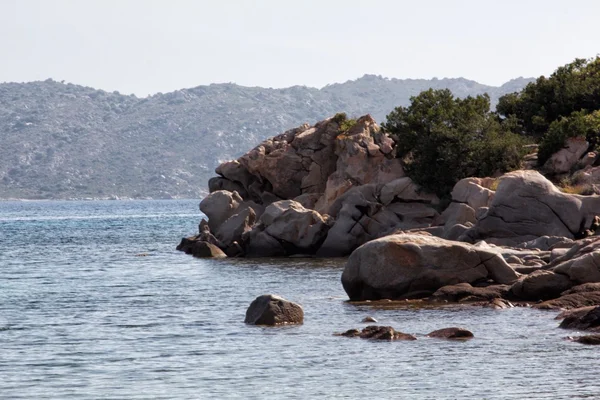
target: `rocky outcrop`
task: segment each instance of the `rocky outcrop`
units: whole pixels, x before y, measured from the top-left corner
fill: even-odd
[[[572,239],[580,237],[581,233],[590,227],[596,214],[600,208],[600,196],[585,196],[565,194],[558,190],[551,182],[535,171],[516,171],[505,175],[500,178],[500,182],[487,212],[479,218],[475,226],[462,236],[461,240],[473,242],[480,240],[500,244],[513,246],[536,239],[542,236],[554,236]]]
[[[258,297],[252,302],[246,312],[245,323],[255,325],[267,325],[269,326],[295,324],[302,324],[304,319],[304,312],[301,306],[295,303],[289,301],[279,296],[271,294],[267,294]]]
[[[567,276],[549,271],[545,270],[537,270],[524,277],[515,283],[510,289],[512,294],[518,298],[525,300],[543,300],[552,299],[558,297],[561,293],[575,285]]]
[[[491,280],[499,284],[511,284],[517,280],[518,275],[499,254],[484,248],[428,236],[409,234],[395,234],[371,241],[361,246],[351,254],[342,275],[342,284],[351,300],[361,300],[394,299],[403,298],[413,292],[427,292],[432,293],[444,286],[462,283],[473,283],[479,281]]]

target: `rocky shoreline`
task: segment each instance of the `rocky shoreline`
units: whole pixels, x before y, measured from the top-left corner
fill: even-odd
[[[433,194],[424,192],[405,174],[400,159],[395,156],[395,142],[367,114],[350,124],[336,116],[311,126],[306,124],[265,141],[238,159],[221,164],[216,170],[217,176],[209,181],[210,194],[200,202],[200,209],[209,219],[200,223],[198,235],[183,239],[177,249],[199,257],[349,257],[342,276],[342,284],[351,301],[422,299],[432,303],[445,302],[476,304],[499,308],[526,302],[537,308],[563,310],[600,305],[600,236],[595,236],[600,224],[600,196],[563,193],[539,171],[531,169],[535,153],[527,157],[527,168],[491,178],[466,178],[455,184],[449,205]],[[597,171],[592,165],[597,155],[586,152],[588,142],[576,139],[550,158],[542,171],[552,176],[579,169],[576,173],[593,179]]]

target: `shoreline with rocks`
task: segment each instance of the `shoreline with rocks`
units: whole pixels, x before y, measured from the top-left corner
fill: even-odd
[[[429,304],[445,302],[503,308],[526,303],[541,309],[567,310],[600,305],[600,236],[595,236],[600,224],[600,196],[563,193],[540,172],[532,169],[517,170],[495,177],[462,179],[454,186],[449,203],[420,189],[404,172],[400,159],[395,157],[395,143],[367,114],[348,127],[334,117],[310,126],[306,124],[265,141],[238,159],[221,164],[216,170],[217,176],[209,181],[210,194],[200,202],[200,210],[209,218],[200,222],[198,235],[183,239],[177,249],[198,257],[349,257],[340,280],[351,301],[420,299]],[[569,171],[581,167],[575,174],[595,174],[585,150],[587,144],[577,139],[551,157],[546,165],[554,171]],[[580,146],[574,152],[571,144]],[[525,159],[534,160],[535,154]]]

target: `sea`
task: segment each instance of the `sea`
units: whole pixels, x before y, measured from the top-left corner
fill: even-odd
[[[340,281],[345,259],[197,259],[174,250],[182,237],[195,234],[201,217],[197,200],[138,201],[0,201],[0,399],[367,399],[600,399],[599,359],[600,347],[579,345],[564,339],[578,332],[559,330],[556,313],[525,308],[498,310],[478,308],[393,308],[349,303]],[[301,326],[270,327],[249,326],[243,323],[247,307],[259,294],[275,293],[304,306],[305,322]],[[333,333],[367,326],[361,321],[370,315],[381,324],[418,336],[416,341],[384,342],[337,336]],[[426,338],[427,332],[456,325],[473,331],[474,339],[460,342]]]

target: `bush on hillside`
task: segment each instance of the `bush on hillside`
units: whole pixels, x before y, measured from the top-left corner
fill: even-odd
[[[449,90],[435,90],[431,89],[411,98],[410,106],[396,108],[388,115],[383,127],[396,141],[397,155],[403,159],[406,172],[421,187],[440,196],[446,196],[458,180],[471,176],[489,176],[499,172],[504,172],[519,168],[524,154],[524,138],[509,131],[490,110],[490,100],[487,94],[462,99],[454,97]]]

